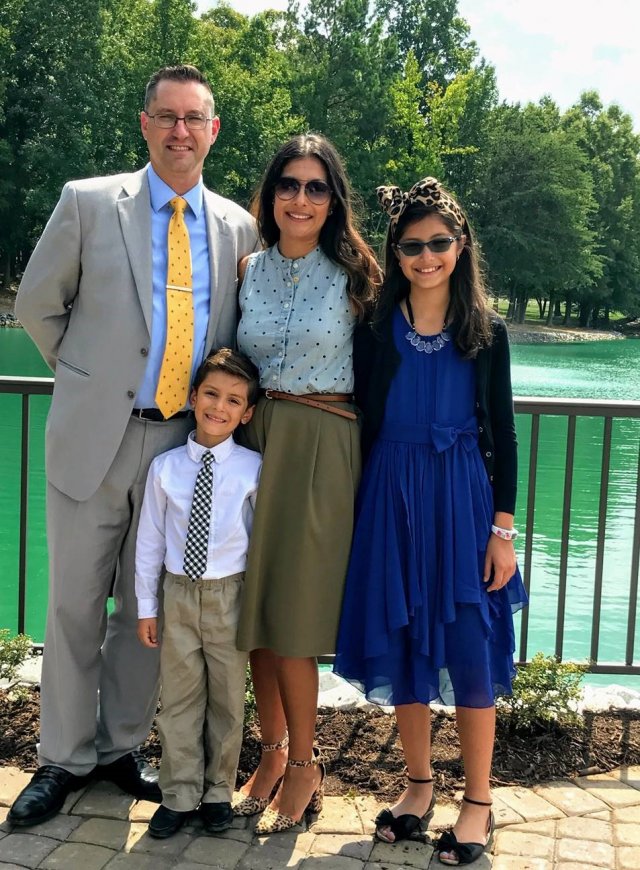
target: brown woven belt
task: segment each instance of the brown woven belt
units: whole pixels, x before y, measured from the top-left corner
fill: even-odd
[[[352,411],[331,407],[329,403],[334,402],[352,402],[353,398],[351,394],[339,394],[335,393],[329,394],[310,394],[298,395],[270,389],[265,389],[264,394],[267,399],[285,400],[310,406],[345,418],[351,420],[357,420],[357,414]]]

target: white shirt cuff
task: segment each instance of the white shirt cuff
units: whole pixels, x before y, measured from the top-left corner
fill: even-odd
[[[158,617],[158,599],[154,597],[150,598],[138,598],[138,619]]]

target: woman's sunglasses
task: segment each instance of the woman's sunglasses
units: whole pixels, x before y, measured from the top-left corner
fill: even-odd
[[[452,237],[448,236],[446,237],[439,237],[426,241],[415,241],[401,242],[394,245],[395,250],[400,252],[403,256],[410,257],[414,257],[420,255],[425,247],[429,249],[432,253],[438,254],[447,252],[452,244],[460,240],[461,236]]]
[[[321,205],[327,202],[330,198],[332,192],[330,186],[325,182],[319,179],[311,180],[307,182],[301,182],[292,177],[282,176],[276,182],[274,188],[275,195],[280,199],[286,201],[291,200],[296,197],[302,188],[310,202],[316,205]]]

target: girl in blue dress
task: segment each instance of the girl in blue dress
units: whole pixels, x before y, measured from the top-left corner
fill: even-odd
[[[408,786],[397,802],[376,818],[376,837],[388,843],[421,835],[433,815],[434,799],[430,761],[430,701],[454,704],[465,771],[465,793],[456,825],[439,839],[437,850],[442,864],[467,864],[477,859],[489,843],[493,829],[489,781],[495,729],[495,696],[511,692],[515,643],[512,614],[528,601],[516,564],[514,519],[517,463],[508,342],[504,323],[489,309],[471,229],[458,203],[434,178],[425,178],[404,194],[398,188],[378,187],[378,197],[389,218],[384,286],[373,319],[356,329],[354,356],[356,401],[363,413],[363,452],[366,464],[359,495],[356,524],[338,638],[334,670],[380,705],[394,705],[408,773]]]

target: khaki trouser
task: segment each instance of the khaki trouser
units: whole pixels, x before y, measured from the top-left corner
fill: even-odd
[[[164,806],[176,811],[191,811],[202,803],[231,801],[242,740],[246,670],[248,653],[236,650],[236,637],[243,572],[217,580],[194,580],[167,572],[164,583],[164,622],[161,641],[161,711],[158,717],[158,728],[162,745],[162,758],[159,780]]]

